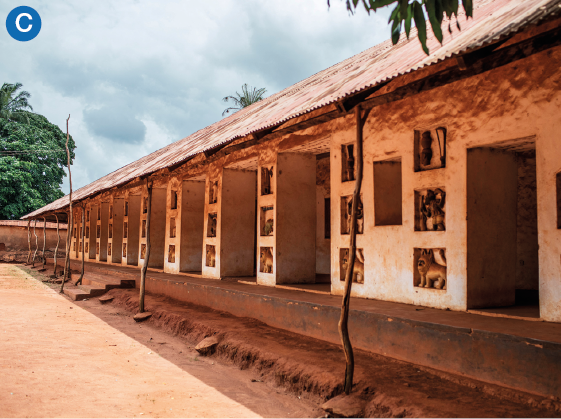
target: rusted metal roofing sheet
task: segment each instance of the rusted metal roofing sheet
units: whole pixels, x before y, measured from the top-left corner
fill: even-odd
[[[399,76],[436,63],[452,56],[488,44],[561,11],[561,0],[475,0],[474,18],[466,21],[464,16],[460,16],[461,32],[454,28],[451,36],[447,31],[448,22],[444,22],[446,33],[443,45],[439,44],[430,30],[427,43],[432,54],[428,56],[423,53],[413,28],[409,41],[403,34],[400,42],[394,46],[389,40],[341,62],[238,112],[113,172],[73,192],[73,201],[79,201],[92,195],[126,183],[140,176],[146,175],[181,162],[193,156],[254,132],[278,125],[288,120],[330,104],[348,96]],[[62,209],[68,205],[67,196],[21,218],[34,217],[46,212]]]
[[[27,228],[28,221],[12,220],[0,220],[0,226],[17,227],[23,227]],[[33,220],[29,228],[33,228],[35,226],[36,229],[43,229],[43,221],[37,221],[36,224]],[[50,229],[57,229],[57,223],[47,222],[45,228]],[[59,230],[67,230],[67,224],[59,223]]]

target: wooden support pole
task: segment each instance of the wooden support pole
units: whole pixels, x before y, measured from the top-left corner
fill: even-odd
[[[31,239],[30,224],[31,220],[28,220],[27,231],[28,229],[28,249],[29,247],[28,256],[26,261],[26,265],[29,265],[31,257],[32,250],[31,249]]]
[[[46,219],[47,218],[43,217],[44,226],[43,231],[43,238],[44,240],[42,254],[42,268],[44,271],[45,267],[46,261],[45,255],[46,245]]]
[[[344,291],[340,319],[338,326],[341,339],[346,360],[346,365],[344,385],[344,390],[347,395],[351,392],[352,388],[354,371],[354,356],[348,329],[348,321],[350,306],[350,300],[353,274],[356,255],[357,210],[360,199],[361,188],[363,173],[363,147],[362,130],[364,121],[361,116],[360,105],[355,107],[356,125],[356,152],[357,174],[353,195],[350,234],[349,259],[348,265],[345,277]]]
[[[59,225],[59,221],[58,216],[55,212],[54,216],[55,214],[57,225],[57,244],[55,249],[54,258],[54,270],[53,275],[55,279],[57,276],[57,258],[59,247],[60,242]]]
[[[65,281],[70,277],[70,249],[73,226],[72,191],[71,166],[69,147],[68,149],[69,135],[68,122],[70,118],[70,114],[66,121],[67,129],[67,137],[65,145],[67,156],[67,162],[69,177],[69,184],[70,188],[69,199],[69,205],[68,228],[67,241],[65,261],[65,266],[64,273],[61,284],[60,293],[63,293]]]
[[[151,207],[152,189],[152,185],[147,177],[146,183],[148,196],[147,199],[147,208],[146,231],[146,252],[144,261],[143,266],[141,270],[140,293],[139,304],[139,309],[140,313],[144,313],[144,305],[146,274],[148,266],[151,246],[150,241],[150,229]]]
[[[35,218],[34,223],[34,228],[33,232],[35,236],[36,242],[36,248],[33,257],[32,263],[32,267],[34,267],[34,264],[38,249],[38,237],[36,233],[36,225],[37,221]]]
[[[79,278],[76,283],[76,285],[81,284],[82,284],[82,280],[84,275],[85,261],[85,244],[84,239],[85,231],[84,233],[85,227],[85,205],[82,204],[81,225],[81,243],[82,253],[81,274]]]

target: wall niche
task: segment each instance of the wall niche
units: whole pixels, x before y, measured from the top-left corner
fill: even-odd
[[[557,212],[557,228],[561,230],[561,172],[556,174],[556,192]]]
[[[208,267],[215,267],[216,265],[216,253],[215,246],[213,245],[206,245],[206,256],[205,265]]]
[[[446,128],[440,127],[432,130],[423,130],[415,131],[414,138],[414,171],[416,172],[442,168],[446,167],[446,142],[447,132]]]
[[[446,231],[446,210],[445,206],[446,202],[446,193],[444,188],[434,188],[415,191],[415,231]]]
[[[271,247],[261,247],[260,250],[260,272],[264,273],[268,273],[272,274],[273,272],[273,248]]]
[[[446,252],[445,248],[414,248],[414,256],[413,285],[416,287],[430,288],[440,290],[447,290],[447,275]]]
[[[129,202],[127,201],[125,201],[124,206],[124,216],[128,216],[128,212]]]
[[[176,236],[176,222],[174,217],[170,218],[170,226],[169,237],[171,238],[175,238]]]
[[[83,244],[80,240],[79,245],[79,252],[82,252]]]
[[[358,249],[357,247],[354,264],[352,283],[364,284],[364,256],[363,249]],[[345,281],[345,277],[349,266],[349,259],[350,252],[348,248],[340,248],[340,281]]]
[[[99,226],[98,224],[96,227],[96,238],[100,238],[101,228],[100,224]]]
[[[99,255],[100,253],[100,243],[98,242],[96,242],[96,255]]]
[[[216,237],[217,231],[217,213],[209,213],[208,215],[207,228],[207,237]]]
[[[128,238],[128,222],[124,222],[123,237],[124,238]]]
[[[141,244],[141,254],[140,258],[143,259],[147,258],[146,257],[146,244]]]
[[[217,203],[218,195],[218,181],[211,181],[209,185],[209,204],[212,204]]]
[[[261,195],[269,195],[273,193],[272,190],[273,190],[272,186],[273,174],[273,166],[269,166],[271,167],[261,167]]]
[[[260,236],[273,236],[274,220],[274,206],[266,206],[261,208],[260,223]]]
[[[169,246],[168,255],[168,263],[175,263],[175,245],[171,245]]]
[[[350,144],[346,145],[341,145],[341,168],[342,166],[341,182],[354,181],[356,176],[355,167],[354,144]]]
[[[113,224],[109,224],[108,233],[108,238],[112,238],[113,236]]]
[[[172,190],[171,193],[171,208],[169,209],[173,210],[177,209],[178,202],[178,198],[177,191]]]
[[[86,238],[89,238],[90,234],[89,236],[89,227],[86,227],[86,232],[85,236],[86,234]]]
[[[352,207],[353,196],[345,196],[341,198],[341,234],[346,235],[350,234]],[[361,194],[357,209],[357,234],[363,234],[364,228],[364,212],[363,207],[362,196]]]
[[[113,205],[110,205],[109,208],[109,219],[113,219]]]
[[[123,243],[122,256],[124,258],[128,257],[127,256],[127,243]]]
[[[144,238],[146,237],[146,225],[147,221],[146,220],[142,220],[142,224],[141,237]]]
[[[85,253],[89,253],[89,243],[86,242],[85,245]]]
[[[112,244],[113,243],[108,243],[108,248],[107,253],[110,257],[111,256]]]

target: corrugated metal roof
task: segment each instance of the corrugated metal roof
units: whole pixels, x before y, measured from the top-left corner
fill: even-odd
[[[27,228],[28,221],[12,220],[0,220],[0,226],[23,227]],[[43,221],[37,221],[37,224],[33,221],[30,226],[31,230],[35,226],[36,229],[43,229]],[[50,222],[46,222],[46,229],[56,229],[58,224]],[[67,230],[67,224],[59,223],[59,229],[63,230]]]
[[[341,62],[238,112],[113,172],[73,192],[73,203],[97,193],[131,181],[136,178],[176,164],[205,151],[258,131],[278,125],[286,121],[335,102],[341,99],[399,76],[436,63],[452,56],[493,42],[559,11],[561,0],[495,0],[479,1],[475,0],[474,19],[465,20],[460,15],[461,32],[454,29],[451,35],[446,32],[443,46],[435,39],[430,28],[427,43],[431,52],[427,57],[422,50],[413,28],[409,41],[402,33],[402,39],[395,47],[389,40]],[[66,196],[22,218],[27,218],[66,207],[69,201]]]

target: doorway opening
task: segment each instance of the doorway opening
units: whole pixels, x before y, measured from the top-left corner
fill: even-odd
[[[468,309],[484,314],[523,318],[539,319],[539,276],[535,137],[531,137],[468,150],[467,171],[467,279],[467,301]]]

